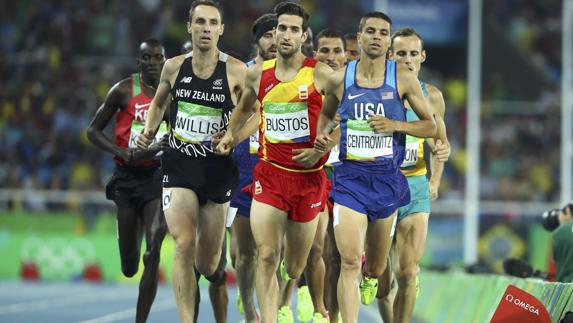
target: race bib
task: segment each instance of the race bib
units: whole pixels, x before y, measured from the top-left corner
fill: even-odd
[[[223,109],[219,108],[214,108],[186,102],[179,101],[177,114],[174,127],[174,136],[181,141],[193,144],[209,144],[213,135],[224,129],[223,116]]]
[[[256,154],[258,153],[259,145],[258,136],[258,132],[254,134],[252,134],[249,138],[249,150],[250,154]]]
[[[339,145],[336,145],[331,149],[328,160],[327,159],[326,165],[333,165],[340,162],[339,157]]]
[[[307,142],[310,140],[310,126],[308,112],[308,106],[306,102],[299,102],[277,103],[264,103],[264,136],[269,142],[276,143]]]
[[[128,148],[137,148],[136,139],[143,131],[145,127],[145,122],[142,122],[132,121],[130,136],[129,142],[128,144]],[[153,143],[157,142],[158,141],[167,133],[167,129],[166,122],[162,121],[154,139]]]
[[[406,146],[404,160],[401,166],[402,167],[408,167],[413,166],[417,164],[419,159],[418,155],[419,151],[420,143],[419,138],[408,135],[407,134],[406,141]]]
[[[347,134],[346,138],[347,152],[347,159],[354,160],[372,160],[378,157],[393,157],[393,138],[392,133],[374,133],[368,124],[366,120],[347,120]]]

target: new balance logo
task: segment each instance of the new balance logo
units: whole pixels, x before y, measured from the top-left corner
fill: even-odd
[[[185,83],[187,84],[191,82],[192,81],[192,77],[183,77],[180,82],[181,83]]]
[[[348,100],[352,100],[365,94],[366,93],[362,93],[354,95],[348,94]]]

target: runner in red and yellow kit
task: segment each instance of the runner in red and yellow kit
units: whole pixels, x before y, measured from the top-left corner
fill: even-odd
[[[251,210],[251,226],[258,251],[256,290],[263,322],[277,322],[277,310],[278,283],[275,273],[279,265],[283,236],[285,236],[285,270],[291,278],[296,278],[302,273],[316,232],[318,213],[322,209],[325,179],[322,167],[326,158],[319,159],[319,154],[301,154],[305,148],[313,147],[316,131],[316,126],[322,103],[322,93],[331,68],[311,58],[305,58],[299,49],[307,36],[308,15],[300,5],[283,1],[275,7],[278,23],[276,31],[276,39],[278,51],[277,59],[256,64],[248,68],[244,94],[233,113],[227,132],[217,147],[220,153],[227,154],[231,151],[234,138],[254,111],[253,107],[260,103],[259,150],[260,161],[254,169],[252,191],[254,199]]]

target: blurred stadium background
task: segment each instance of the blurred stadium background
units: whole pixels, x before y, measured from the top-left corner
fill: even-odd
[[[325,27],[335,27],[346,33],[356,32],[359,18],[366,10],[385,9],[394,21],[393,29],[412,25],[424,38],[428,57],[421,78],[441,88],[446,98],[446,123],[453,154],[446,165],[438,201],[433,204],[424,268],[465,268],[471,271],[502,273],[501,261],[508,257],[523,258],[542,271],[550,270],[550,236],[538,223],[542,212],[572,199],[571,150],[571,82],[571,31],[565,31],[562,17],[573,16],[573,0],[385,0],[306,0],[301,2],[312,15],[310,25],[315,34]],[[0,206],[0,281],[19,280],[27,265],[36,264],[41,281],[79,281],[97,266],[104,281],[139,281],[122,278],[115,236],[115,208],[104,196],[104,186],[114,167],[111,156],[98,150],[87,141],[85,129],[109,88],[117,81],[136,70],[135,51],[141,40],[153,35],[164,42],[169,57],[179,54],[181,44],[188,39],[185,26],[190,1],[160,0],[59,0],[45,1],[1,1],[0,23]],[[252,54],[250,26],[256,17],[272,10],[276,0],[223,1],[226,30],[220,43],[222,51],[233,50],[245,60]],[[161,268],[166,280],[170,279],[172,245],[168,238],[163,247]]]

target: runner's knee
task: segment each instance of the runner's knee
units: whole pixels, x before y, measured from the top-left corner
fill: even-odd
[[[255,252],[241,253],[242,252],[238,253],[237,262],[237,267],[241,267],[251,265],[255,263],[256,259],[256,254]]]
[[[139,258],[137,254],[133,253],[125,257],[122,257],[122,272],[124,276],[128,277],[132,277],[138,272]]]
[[[290,279],[297,279],[301,276],[306,264],[306,263],[303,262],[292,261],[288,262],[285,262],[285,269]]]
[[[418,272],[418,268],[417,264],[413,263],[410,265],[408,265],[401,268],[399,270],[396,274],[396,278],[397,278],[399,283],[402,284],[408,284],[414,282]]]
[[[278,266],[280,259],[280,251],[276,249],[268,247],[262,246],[259,249],[259,261],[266,267],[272,267],[275,271],[278,267]]]
[[[175,245],[175,253],[184,256],[192,255],[194,253],[195,249],[195,243],[194,239],[191,238],[191,236],[185,235],[177,235],[179,236],[174,235],[173,237]]]
[[[220,259],[220,254],[216,255],[207,255],[203,256],[197,255],[196,260],[196,266],[199,272],[205,276],[206,277],[214,275],[218,267]]]
[[[359,271],[360,269],[361,263],[361,259],[360,255],[351,254],[345,255],[341,255],[341,270],[352,271]]]
[[[160,256],[159,249],[157,248],[153,247],[149,250],[148,250],[144,253],[143,260],[144,266],[147,268],[157,268],[159,264],[160,260]]]
[[[323,253],[323,248],[321,245],[315,244],[311,249],[308,258],[308,264],[315,264],[319,262],[322,257]]]

